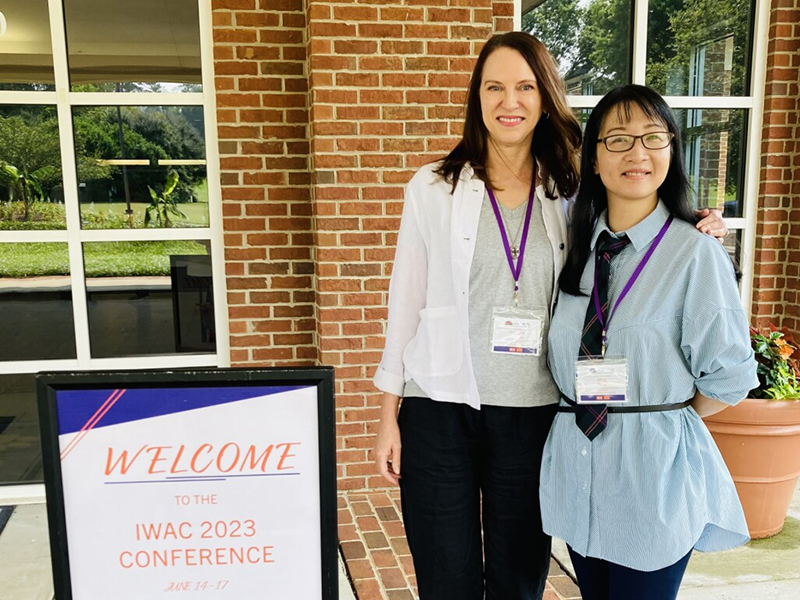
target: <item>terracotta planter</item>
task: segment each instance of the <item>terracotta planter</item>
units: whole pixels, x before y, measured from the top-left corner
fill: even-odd
[[[775,535],[782,529],[787,511],[800,474],[800,401],[771,401],[747,398],[738,405],[704,419],[731,473],[743,506],[751,537],[755,539]]]

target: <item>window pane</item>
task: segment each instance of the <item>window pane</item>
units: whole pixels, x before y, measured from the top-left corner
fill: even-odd
[[[573,114],[578,121],[581,127],[582,131],[585,131],[585,127],[590,115],[591,115],[592,109],[590,108],[573,108],[572,110]]]
[[[743,230],[731,230],[724,239],[723,244],[726,250],[736,266],[741,270],[742,266],[742,247],[743,241],[742,236]]]
[[[747,115],[747,110],[703,109],[675,109],[674,111],[682,129],[686,168],[696,205],[702,207],[710,206],[722,209],[725,217],[743,217],[744,134]]]
[[[631,83],[632,29],[632,0],[522,0],[522,29],[536,35],[547,47],[559,65],[559,70],[566,83],[567,93],[571,95],[602,95],[619,85]]]
[[[201,91],[201,72],[198,9],[197,0],[94,0],[64,0],[71,86],[74,91],[125,91],[160,92]]]
[[[202,107],[157,107],[74,107],[73,112],[78,168],[79,193],[82,227],[88,229],[137,228],[146,227],[208,227],[208,200]]]
[[[43,481],[41,450],[34,378],[31,373],[21,375],[0,375],[0,485],[39,482]]]
[[[68,249],[66,243],[0,243],[0,310],[3,316],[0,320],[0,361],[75,358],[76,354],[74,333]]]
[[[181,353],[208,353],[216,351],[213,303],[210,245],[209,241],[154,241],[150,242],[100,242],[84,244],[89,324],[92,354],[94,358]]]
[[[747,95],[746,85],[752,23],[752,0],[652,0],[649,5],[646,84],[667,95],[712,96],[736,96]]]
[[[0,37],[0,62],[3,66],[0,72],[0,90],[16,90],[25,91],[54,90],[54,78],[48,4],[47,0],[5,0],[0,7],[0,33],[5,27],[5,32]]]
[[[39,229],[66,229],[66,224],[62,179],[60,147],[56,109],[50,106],[29,106],[1,105],[0,110],[0,230]]]

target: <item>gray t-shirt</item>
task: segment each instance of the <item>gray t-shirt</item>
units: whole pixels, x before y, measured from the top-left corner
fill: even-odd
[[[490,347],[492,311],[494,307],[507,307],[513,304],[513,280],[506,256],[499,228],[487,192],[482,205],[469,283],[469,328],[472,362],[482,405],[517,407],[541,406],[558,402],[559,393],[546,363],[549,316],[553,285],[553,254],[544,226],[541,203],[535,199],[519,285],[519,308],[541,310],[544,316],[542,355],[538,357],[492,353]],[[499,205],[506,223],[510,244],[517,233],[517,245],[521,242],[523,221],[528,207],[526,202],[513,210]],[[406,383],[404,396],[428,396],[413,380]]]

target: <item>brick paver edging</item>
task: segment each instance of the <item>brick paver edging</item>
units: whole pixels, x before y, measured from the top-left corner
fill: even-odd
[[[338,500],[339,540],[348,575],[358,600],[418,600],[413,564],[402,523],[399,490],[381,490],[372,492],[340,493]],[[580,594],[576,585],[555,561],[551,559],[551,568],[543,600],[580,600]]]

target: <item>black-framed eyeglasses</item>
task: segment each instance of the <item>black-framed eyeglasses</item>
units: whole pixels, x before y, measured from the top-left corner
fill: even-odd
[[[624,152],[630,150],[634,145],[636,140],[640,139],[644,148],[654,150],[666,148],[674,138],[674,134],[670,132],[651,132],[643,135],[637,135],[617,134],[598,139],[597,143],[603,143],[608,151],[613,152]]]

